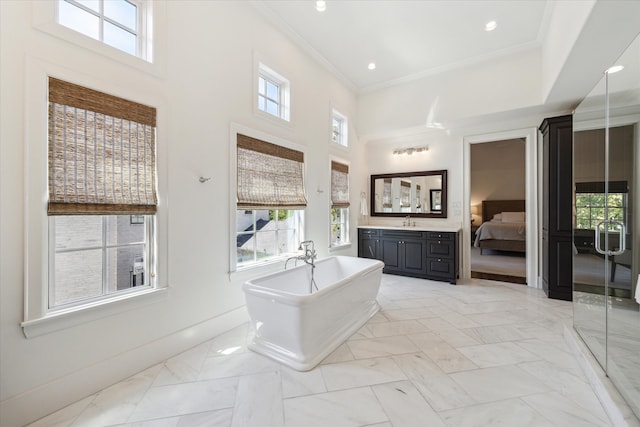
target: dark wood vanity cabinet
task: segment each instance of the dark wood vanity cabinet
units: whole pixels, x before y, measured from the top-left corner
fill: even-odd
[[[443,232],[391,229],[359,228],[358,257],[379,259],[385,263],[384,273],[445,281],[455,284],[458,276],[458,232]]]

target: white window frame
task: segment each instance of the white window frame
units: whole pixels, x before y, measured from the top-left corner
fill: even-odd
[[[99,11],[95,11],[75,0],[56,0],[56,22],[61,25],[73,31],[77,31],[60,23],[60,6],[61,2],[65,2],[86,12],[93,15],[99,19],[99,35],[98,39],[94,39],[108,46],[128,54],[130,53],[108,44],[104,42],[104,30],[105,22],[110,23],[136,36],[136,49],[135,56],[151,62],[152,54],[151,37],[149,37],[149,29],[151,20],[149,18],[150,14],[149,10],[150,6],[148,0],[125,0],[136,7],[136,19],[137,29],[133,29],[126,26],[117,21],[109,18],[104,15],[104,4],[105,0],[99,0]],[[93,38],[81,32],[78,33]]]
[[[287,253],[275,257],[271,257],[267,260],[241,266],[237,266],[237,257],[236,253],[237,245],[237,224],[236,220],[237,206],[237,135],[240,134],[302,152],[305,157],[305,162],[303,168],[304,181],[306,184],[307,162],[307,155],[305,147],[277,137],[232,122],[230,125],[230,153],[229,162],[230,166],[229,171],[229,192],[230,196],[229,205],[229,216],[230,220],[229,233],[229,273],[232,274],[244,271],[251,271],[257,268],[273,266],[285,262],[288,257],[299,254],[297,252]],[[298,223],[298,235],[301,242],[305,239],[305,210],[298,210],[299,214]]]
[[[256,64],[254,76],[254,94],[253,99],[254,107],[254,111],[257,115],[277,121],[277,122],[292,125],[291,108],[291,97],[292,93],[290,80],[270,67],[266,65],[256,57]],[[259,78],[261,77],[279,86],[278,115],[274,115],[266,111],[259,108],[259,99],[261,95],[259,93]]]
[[[49,238],[49,273],[46,314],[50,314],[71,309],[80,309],[85,306],[120,298],[129,294],[143,293],[156,288],[155,273],[156,269],[155,256],[155,215],[145,215],[144,232],[144,240],[134,244],[145,246],[144,255],[144,271],[147,272],[144,285],[112,292],[105,292],[106,280],[106,250],[114,248],[130,246],[134,243],[109,245],[106,241],[107,233],[105,219],[108,215],[99,215],[102,219],[102,241],[100,246],[76,248],[60,251],[56,251],[55,230],[55,216],[50,216],[48,220]],[[102,260],[103,274],[102,281],[103,293],[97,296],[80,299],[55,306],[53,300],[53,295],[55,291],[55,275],[56,253],[62,253],[77,252],[99,248],[102,252]]]
[[[166,22],[167,16],[167,5],[165,1],[135,0],[136,4],[141,4],[139,14],[141,21],[141,27],[138,31],[139,35],[139,42],[144,46],[141,50],[144,56],[135,56],[58,23],[58,0],[32,2],[32,11],[34,28],[59,39],[118,62],[155,76],[163,78],[166,74],[166,40],[163,34],[158,34],[159,23]]]
[[[284,252],[279,254],[262,259],[257,259],[257,254],[258,250],[255,246],[252,250],[254,255],[254,260],[250,262],[246,262],[241,265],[237,264],[237,256],[235,252],[236,264],[238,270],[242,270],[249,269],[253,267],[277,262],[297,254],[297,246],[295,246],[293,250],[288,252]],[[299,237],[301,233],[301,227],[304,223],[304,210],[289,210],[293,212],[295,226],[294,230]],[[278,218],[276,214],[276,227],[274,230],[264,231],[254,229],[254,230],[251,234],[256,236],[261,233],[274,233],[276,237],[276,241],[278,241],[278,234],[282,231],[286,231],[291,229],[281,229],[277,227]],[[253,217],[253,223],[255,228],[256,218],[256,210],[245,210],[243,211],[250,212]],[[250,233],[244,232],[236,231],[236,240],[239,235]],[[304,239],[297,238],[299,241],[303,241]],[[244,210],[240,209],[235,212],[242,211]],[[276,212],[281,211],[278,208]],[[254,240],[255,243],[258,240]]]
[[[348,148],[349,144],[348,139],[348,120],[347,116],[341,113],[333,107],[332,111],[331,118],[330,130],[331,129],[330,135],[330,139],[332,143],[337,145],[341,147]],[[334,129],[334,121],[337,121],[339,124],[337,132]],[[334,141],[334,136],[338,136]]]
[[[153,302],[164,300],[167,296],[167,213],[162,201],[166,192],[166,161],[166,138],[159,132],[156,136],[158,210],[155,215],[154,245],[151,249],[150,258],[155,260],[156,286],[133,293],[115,293],[112,297],[61,310],[48,311],[49,249],[49,220],[47,215],[48,183],[48,118],[48,77],[50,76],[91,88],[110,88],[104,92],[148,105],[156,106],[158,113],[158,123],[166,121],[166,102],[152,90],[121,88],[109,81],[90,76],[34,58],[26,58],[26,84],[29,89],[25,103],[29,108],[25,130],[25,157],[24,162],[25,192],[28,196],[25,201],[25,216],[24,319],[21,324],[25,337],[30,338],[73,327],[102,318],[144,307]]]
[[[329,240],[330,248],[337,248],[345,246],[349,246],[351,244],[349,236],[350,236],[350,207],[342,208],[336,208],[330,207],[329,218]],[[334,244],[332,241],[333,233],[333,227],[339,223],[333,223],[333,217],[331,213],[332,209],[336,209],[341,211],[341,218],[344,220],[338,224],[344,225],[341,230],[341,235],[344,236],[344,240],[342,240],[338,243]]]
[[[334,209],[331,205],[331,199],[329,202],[329,238],[328,240],[330,249],[335,249],[351,246],[350,235],[350,213],[350,207],[342,208],[336,208],[343,210],[341,218],[344,218],[344,229],[342,233],[345,238],[338,244],[332,244],[332,231],[333,227],[332,210]],[[330,156],[329,165],[329,185],[328,183],[329,192],[331,192],[331,163],[334,161],[349,166],[349,171],[351,171],[351,166],[350,162],[338,157]],[[349,181],[349,187],[351,190],[351,184]],[[349,178],[351,178],[351,172],[349,174]],[[331,196],[329,196],[330,200]]]

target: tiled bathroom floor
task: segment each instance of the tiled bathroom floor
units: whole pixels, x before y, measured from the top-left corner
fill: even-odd
[[[605,426],[612,425],[563,338],[564,323],[571,325],[572,303],[547,299],[542,291],[530,289],[523,285],[507,284],[476,279],[453,286],[446,283],[384,275],[379,297],[383,309],[360,330],[317,367],[309,372],[297,372],[246,349],[249,333],[248,325],[244,325],[44,418],[30,426],[137,426],[141,427],[206,426],[313,427],[364,426],[388,427],[415,426]]]

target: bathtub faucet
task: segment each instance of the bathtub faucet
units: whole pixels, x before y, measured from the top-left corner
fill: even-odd
[[[300,243],[298,250],[304,250],[304,254],[288,258],[285,262],[285,271],[290,260],[294,260],[294,265],[297,265],[297,261],[301,260],[308,264],[313,265],[311,266],[315,268],[314,261],[317,256],[316,252],[314,248],[314,243],[312,240],[304,241]]]
[[[304,250],[304,254],[299,259],[304,260],[308,264],[314,266],[314,261],[317,256],[316,252],[314,248],[314,241],[310,240],[300,242],[299,250]]]

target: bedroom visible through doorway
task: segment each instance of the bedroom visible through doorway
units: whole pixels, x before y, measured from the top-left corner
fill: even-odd
[[[516,283],[526,284],[526,228],[525,217],[526,183],[526,150],[524,137],[504,140],[470,144],[470,181],[471,243],[470,260],[472,277]]]

